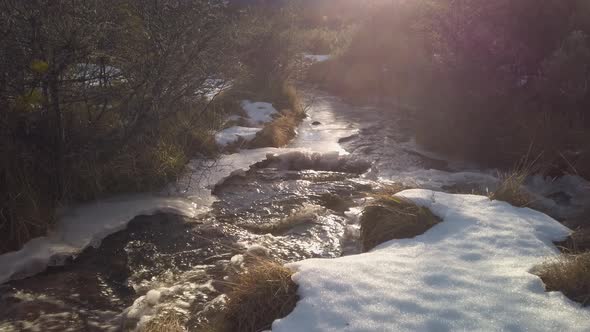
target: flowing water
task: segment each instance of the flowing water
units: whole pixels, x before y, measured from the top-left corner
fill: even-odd
[[[194,330],[210,310],[222,302],[227,277],[238,272],[251,256],[266,256],[285,262],[315,257],[329,258],[358,253],[358,216],[370,193],[396,182],[409,186],[440,189],[451,188],[492,188],[497,182],[492,172],[466,170],[474,166],[448,160],[421,150],[414,142],[404,113],[388,107],[355,107],[324,93],[309,90],[306,97],[310,104],[307,117],[300,126],[296,139],[286,148],[249,150],[214,161],[194,160],[189,166],[189,173],[168,191],[190,202],[201,209],[189,216],[166,213],[137,216],[122,230],[105,237],[97,247],[89,247],[76,257],[28,278],[13,280],[0,286],[0,331],[106,331],[133,330],[153,317],[172,312],[181,316],[188,330]],[[548,184],[537,179],[530,185],[561,213],[586,204],[590,189],[578,180]],[[570,200],[563,200],[564,195],[570,195]]]

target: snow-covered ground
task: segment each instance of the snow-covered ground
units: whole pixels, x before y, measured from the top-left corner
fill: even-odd
[[[255,125],[267,123],[272,121],[274,115],[278,114],[278,111],[273,107],[271,103],[265,102],[252,102],[248,100],[244,100],[241,104],[242,108],[247,114],[251,123]]]
[[[257,133],[263,128],[254,128],[237,126],[233,126],[216,133],[215,140],[218,145],[223,147],[236,142],[240,140],[247,142],[253,140]]]
[[[249,141],[253,140],[258,132],[263,129],[263,125],[272,121],[274,117],[278,112],[272,105],[271,103],[263,102],[252,102],[248,100],[243,100],[241,103],[242,108],[248,116],[244,119],[253,127],[234,126],[227,128],[219,132],[215,135],[216,142],[221,148],[239,141],[249,142]],[[228,120],[236,121],[241,119],[242,117],[234,115],[229,117]]]
[[[505,331],[590,331],[590,311],[569,300],[560,292],[545,292],[542,281],[530,272],[532,268],[557,252],[552,242],[566,237],[571,231],[545,214],[526,208],[516,208],[504,202],[491,201],[483,196],[449,194],[425,190],[410,190],[397,194],[428,208],[444,220],[425,233],[412,239],[388,241],[368,253],[334,259],[312,259],[289,265],[298,272],[292,277],[298,285],[301,298],[293,312],[286,317],[275,321],[272,330],[276,332],[289,331]]]

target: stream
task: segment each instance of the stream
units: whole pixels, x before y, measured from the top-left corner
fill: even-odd
[[[240,271],[250,256],[262,256],[288,262],[311,258],[331,258],[358,253],[358,218],[371,193],[396,185],[443,190],[479,191],[492,190],[498,184],[494,170],[486,170],[460,161],[450,160],[423,150],[414,142],[407,115],[388,106],[354,106],[324,92],[304,88],[310,106],[294,140],[288,147],[247,150],[214,161],[192,160],[186,175],[160,195],[179,197],[197,207],[192,214],[171,213],[167,208],[155,213],[137,215],[122,229],[89,246],[74,258],[68,258],[26,278],[16,277],[0,286],[0,331],[122,331],[138,329],[151,318],[170,313],[180,316],[188,331],[196,331],[209,312],[222,303],[227,277]],[[527,188],[540,197],[538,203],[555,217],[565,219],[580,211],[590,202],[590,186],[579,178],[565,177],[554,181],[532,177]],[[125,201],[119,201],[117,207],[125,207]]]

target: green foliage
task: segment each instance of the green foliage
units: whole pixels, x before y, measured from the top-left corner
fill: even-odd
[[[31,112],[40,109],[45,102],[45,98],[39,89],[34,89],[29,93],[22,95],[16,96],[13,110],[24,112]]]
[[[49,64],[47,62],[40,60],[33,60],[31,63],[31,70],[37,74],[43,74],[47,72],[49,68]]]

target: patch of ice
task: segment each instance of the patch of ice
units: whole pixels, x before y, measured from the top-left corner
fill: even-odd
[[[249,118],[253,124],[261,124],[271,122],[274,114],[278,114],[278,111],[273,107],[271,103],[265,102],[252,102],[248,100],[243,100],[241,104],[243,110],[247,113]]]
[[[344,212],[344,216],[345,215],[347,219],[347,223],[350,224],[354,225],[359,224],[360,218],[362,214],[363,209],[360,207],[351,207],[350,209]]]
[[[323,62],[328,60],[331,59],[331,55],[323,55],[309,54],[305,54],[303,55],[304,59],[309,60],[315,62]]]
[[[447,162],[449,168],[453,170],[475,169],[480,168],[478,164],[461,159],[452,158],[443,154],[432,151],[427,149],[418,143],[414,137],[406,142],[398,143],[400,147],[406,150],[431,159],[444,161]]]
[[[576,175],[566,175],[556,179],[546,178],[539,176],[533,176],[528,178],[525,187],[529,192],[535,195],[535,205],[540,207],[557,217],[566,219],[580,214],[590,207],[590,182]],[[554,198],[561,196],[566,198],[567,202],[559,202]]]
[[[223,147],[241,140],[248,142],[254,139],[256,135],[263,128],[254,128],[235,126],[223,130],[219,132],[215,135],[215,140],[218,145]]]
[[[230,262],[233,265],[239,267],[240,265],[241,267],[244,262],[244,256],[240,254],[239,254],[231,257]]]
[[[246,251],[248,255],[259,257],[268,257],[270,254],[270,250],[264,246],[263,246],[259,244],[253,244],[248,247]]]
[[[170,280],[174,285],[154,287],[144,295],[136,299],[132,305],[127,308],[121,313],[119,318],[126,326],[131,327],[135,325],[134,331],[143,331],[147,323],[163,312],[173,310],[179,313],[187,315],[191,305],[198,296],[205,296],[205,291],[209,292],[213,291],[212,281],[210,280],[204,283],[197,283],[190,281],[192,276],[189,271],[185,275],[179,276],[179,280]]]
[[[151,306],[155,305],[160,301],[161,293],[160,291],[156,290],[150,290],[146,295],[146,300]]]
[[[479,172],[472,172],[468,171],[458,172],[449,172],[431,169],[430,170],[420,169],[404,172],[393,172],[389,174],[383,170],[378,174],[381,181],[391,181],[411,186],[434,190],[440,190],[447,186],[451,186],[460,184],[469,185],[475,185],[484,191],[491,191],[495,189],[499,182],[498,178],[490,174]]]
[[[566,237],[571,231],[546,215],[528,208],[516,208],[504,202],[490,201],[487,197],[470,195],[456,195],[424,190],[409,190],[397,194],[428,208],[443,220],[424,234],[411,239],[388,241],[368,253],[334,259],[312,259],[288,265],[297,271],[292,278],[298,285],[301,298],[293,312],[286,317],[275,321],[272,327],[273,332],[318,331],[590,331],[590,311],[569,300],[559,292],[545,292],[542,281],[528,271],[557,252],[552,242]]]

